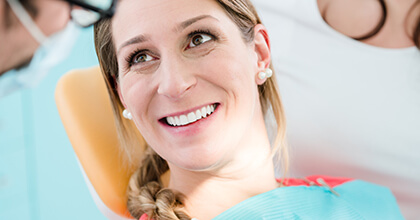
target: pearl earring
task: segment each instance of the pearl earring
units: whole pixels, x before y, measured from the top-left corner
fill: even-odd
[[[269,68],[268,67],[265,71],[267,75],[267,79],[268,78],[272,77],[273,73],[273,71]]]
[[[265,71],[259,72],[258,77],[262,80],[267,79],[265,78],[270,78],[272,76],[273,72],[270,68],[266,68],[268,69],[265,69]]]
[[[123,117],[127,119],[132,120],[132,114],[126,109],[124,109],[123,112]]]

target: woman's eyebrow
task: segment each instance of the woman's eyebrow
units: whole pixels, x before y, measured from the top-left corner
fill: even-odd
[[[123,48],[130,45],[144,42],[149,40],[150,38],[150,37],[143,35],[140,35],[136,36],[124,42],[117,50],[117,55],[118,55],[122,48]]]
[[[219,21],[218,19],[210,15],[199,15],[199,16],[191,18],[187,20],[182,22],[178,25],[175,27],[174,31],[178,32],[197,22],[201,20],[209,18],[214,20]]]

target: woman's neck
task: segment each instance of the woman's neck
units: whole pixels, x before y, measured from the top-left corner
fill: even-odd
[[[203,220],[213,218],[242,201],[254,196],[274,189],[278,187],[277,181],[275,180],[273,164],[271,160],[267,159],[258,163],[254,161],[250,163],[239,172],[224,172],[220,170],[215,173],[207,172],[195,172],[178,169],[171,169],[171,175],[170,188],[182,193],[185,197],[185,206],[191,216]],[[236,173],[233,175],[229,174]]]

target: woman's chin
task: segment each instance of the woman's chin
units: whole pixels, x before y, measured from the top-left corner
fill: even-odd
[[[198,159],[195,161],[190,161],[187,163],[184,162],[177,167],[179,167],[185,170],[196,172],[212,172],[216,171],[222,167],[225,163],[224,164],[221,160],[213,159],[214,160],[208,158],[204,159]]]

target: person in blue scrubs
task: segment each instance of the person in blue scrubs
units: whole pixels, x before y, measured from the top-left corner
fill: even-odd
[[[98,65],[93,45],[93,32],[91,27],[83,28],[70,21],[71,17],[82,25],[87,27],[96,17],[92,10],[83,10],[82,6],[90,5],[71,1],[49,0],[6,0],[0,2],[0,140],[0,219],[28,219],[32,220],[47,219],[106,219],[96,207],[87,189],[76,161],[75,156],[60,119],[54,102],[54,92],[57,81],[63,74],[72,69],[88,67]],[[81,17],[86,19],[76,19]]]

